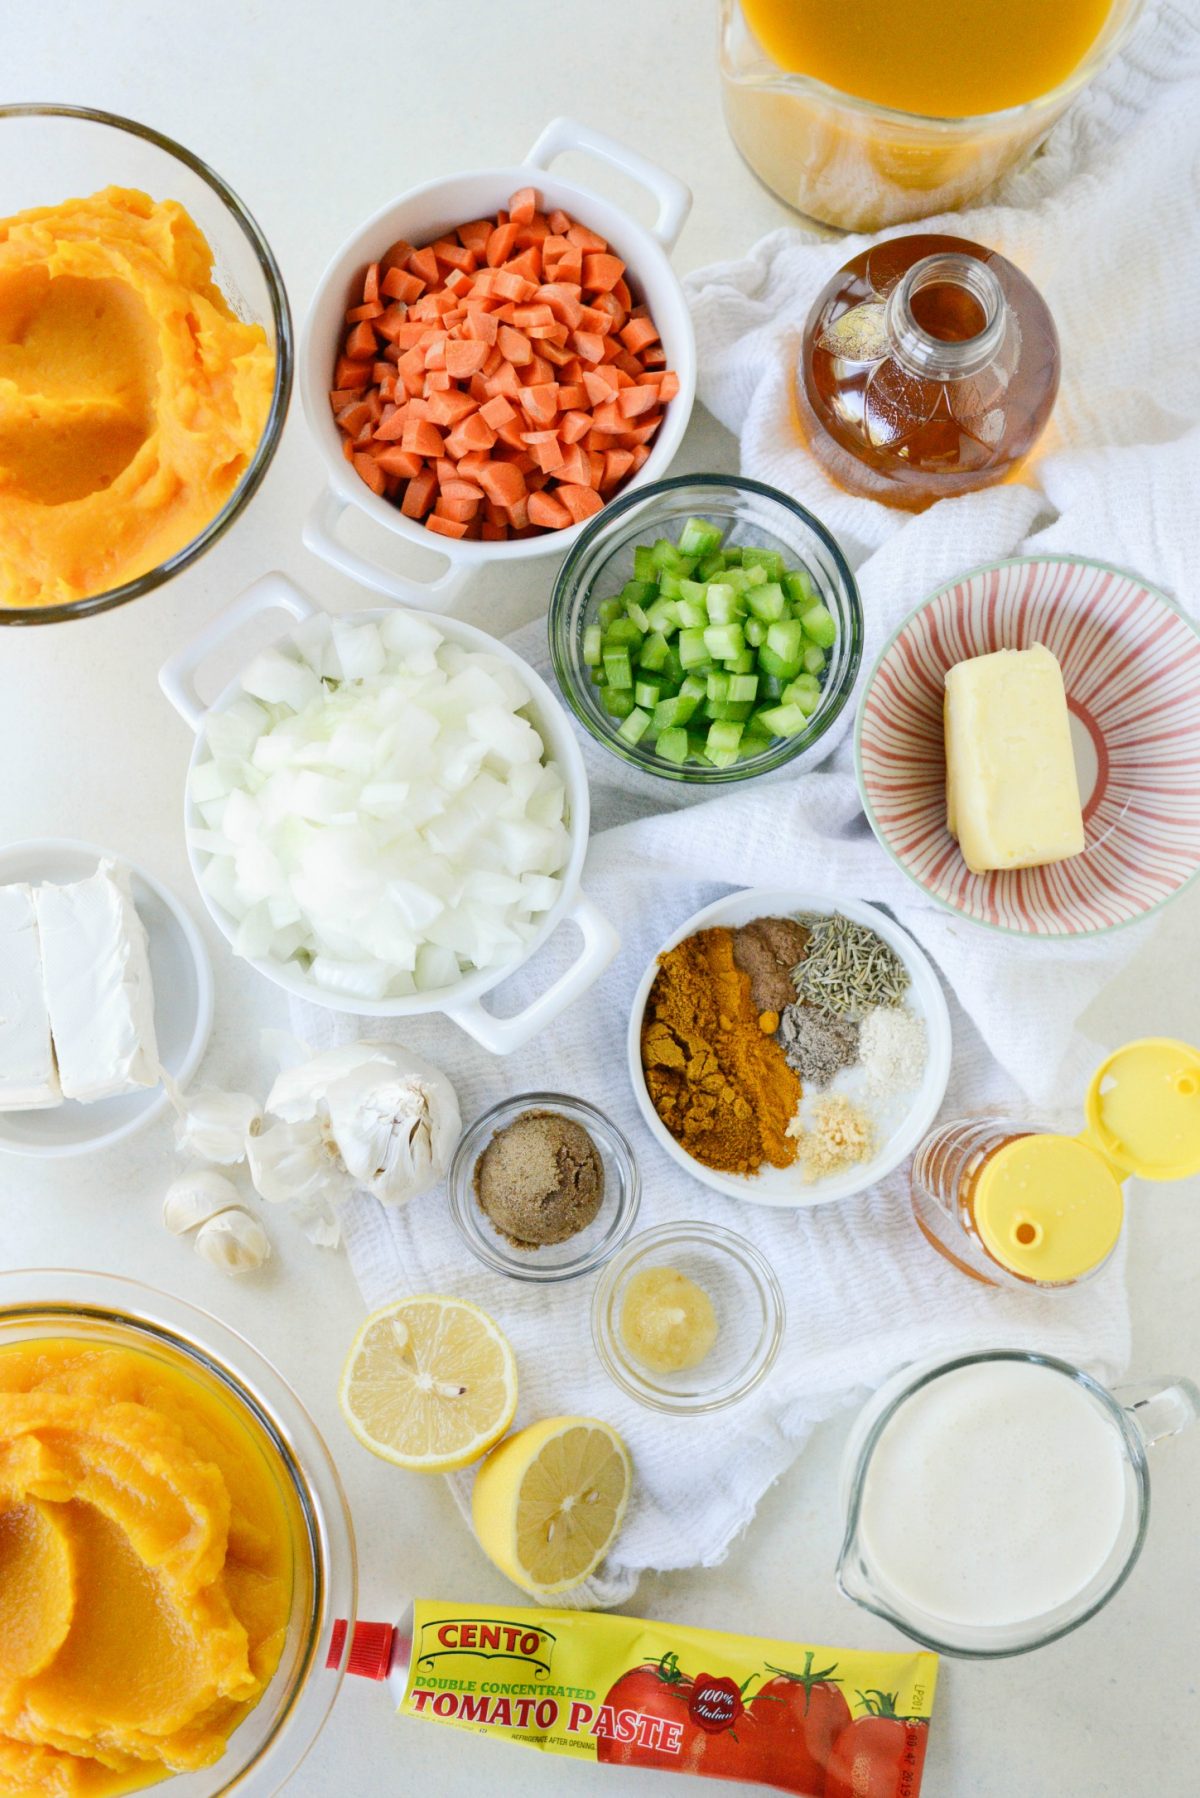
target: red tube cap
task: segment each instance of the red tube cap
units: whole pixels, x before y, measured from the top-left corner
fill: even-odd
[[[391,1663],[395,1629],[392,1624],[380,1622],[357,1622],[354,1626],[345,1671],[352,1675],[382,1682],[387,1677]],[[345,1646],[348,1626],[346,1620],[335,1620],[326,1666],[335,1670],[339,1667]]]

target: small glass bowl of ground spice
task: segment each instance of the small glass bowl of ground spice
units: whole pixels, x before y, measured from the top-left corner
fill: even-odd
[[[630,1146],[622,1132],[599,1110],[582,1099],[554,1093],[532,1092],[505,1099],[477,1118],[463,1133],[451,1164],[448,1186],[451,1214],[473,1255],[493,1270],[530,1282],[550,1282],[577,1277],[595,1270],[621,1246],[634,1226],[640,1202],[640,1180]]]
[[[783,1294],[776,1275],[754,1244],[729,1229],[698,1220],[665,1224],[638,1234],[610,1261],[595,1286],[592,1304],[593,1339],[601,1365],[618,1386],[652,1410],[683,1415],[711,1412],[744,1399],[768,1375],[782,1345],[786,1316]]]

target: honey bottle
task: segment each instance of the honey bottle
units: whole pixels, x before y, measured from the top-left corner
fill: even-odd
[[[835,481],[851,493],[917,512],[939,499],[999,482],[1011,476],[1037,440],[1051,412],[1059,384],[1060,350],[1050,309],[1027,277],[1002,255],[967,240],[945,235],[913,234],[876,245],[847,262],[826,286],[808,316],[796,386],[801,426],[811,451]]]

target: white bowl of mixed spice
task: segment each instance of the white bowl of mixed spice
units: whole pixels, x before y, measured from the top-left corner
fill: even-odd
[[[682,923],[646,970],[635,995],[627,1038],[631,1081],[642,1116],[659,1145],[700,1182],[731,1196],[780,1207],[800,1207],[849,1197],[875,1185],[907,1158],[937,1116],[949,1078],[952,1026],[937,975],[917,944],[888,914],[872,904],[801,889],[758,889],[732,892]]]

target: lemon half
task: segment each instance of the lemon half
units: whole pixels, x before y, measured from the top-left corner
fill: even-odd
[[[349,1428],[367,1449],[393,1464],[418,1471],[445,1473],[464,1467],[484,1455],[509,1428],[517,1403],[517,1370],[511,1344],[495,1322],[470,1302],[436,1294],[406,1298],[370,1315],[357,1334],[342,1375],[338,1400]]]
[[[623,1441],[609,1425],[589,1417],[557,1417],[537,1422],[515,1433],[492,1451],[477,1473],[472,1500],[473,1521],[480,1543],[493,1562],[517,1585],[539,1597],[565,1591],[587,1578],[601,1562],[620,1529],[629,1495],[633,1470]]]

